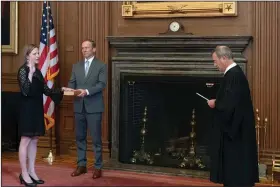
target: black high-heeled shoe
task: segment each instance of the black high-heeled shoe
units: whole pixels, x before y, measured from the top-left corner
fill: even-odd
[[[28,187],[36,187],[37,185],[37,184],[33,182],[34,183],[28,183],[23,179],[22,174],[19,175],[20,183],[23,184]]]
[[[44,180],[38,179],[40,180],[36,180],[30,175],[29,175],[33,182],[37,184],[44,184],[45,183]]]

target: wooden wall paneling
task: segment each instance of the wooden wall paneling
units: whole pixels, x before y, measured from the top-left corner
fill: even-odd
[[[69,153],[69,145],[70,147],[73,143],[73,133],[75,129],[74,123],[73,112],[73,101],[68,98],[66,99],[64,99],[62,103],[59,106],[60,113],[59,118],[59,137],[58,137],[60,141],[58,142],[59,146],[59,150],[57,150],[58,154],[65,154]]]
[[[189,18],[141,19],[137,20],[125,19],[121,17],[121,7],[122,2],[112,2],[111,7],[112,5],[112,35],[156,35],[165,31],[169,23],[173,20],[181,22],[185,27],[187,32],[191,32],[196,35],[254,35],[254,40],[247,51],[248,62],[247,66],[248,70],[247,74],[252,93],[255,108],[259,108],[262,121],[268,116],[269,126],[266,142],[267,142],[266,148],[270,149],[269,152],[280,150],[280,141],[278,124],[280,123],[279,114],[280,107],[279,96],[279,75],[276,73],[279,72],[279,66],[277,62],[279,57],[279,45],[280,41],[279,36],[279,2],[238,2],[238,16],[231,18]]]
[[[78,2],[57,2],[57,14],[58,32],[59,52],[60,74],[60,86],[67,86],[69,78],[70,78],[72,69],[72,65],[77,62],[79,53],[78,26],[78,13],[79,11],[78,6]],[[73,98],[64,96],[63,100],[60,106],[60,114],[59,129],[57,133],[60,141],[58,143],[60,146],[59,154],[69,154],[69,146],[73,145],[73,140],[75,140],[73,110]],[[72,120],[71,120],[70,116],[72,116]]]
[[[249,44],[247,48],[245,49],[244,54],[244,55],[248,61],[247,62],[247,75],[246,75],[249,82],[249,86],[252,93],[253,85],[253,78],[254,80],[253,73],[253,64],[254,66],[253,57],[253,52],[252,48],[254,44],[253,39]],[[248,21],[247,19],[248,26],[248,35],[252,36],[253,24],[253,4],[250,2],[249,1],[247,12]],[[254,97],[254,95],[251,96]]]
[[[8,91],[15,92],[19,91],[18,83],[17,78],[17,73],[3,73],[2,71],[1,78],[2,90],[4,91]]]
[[[100,51],[97,51],[97,57],[99,57],[103,62],[107,64],[107,85],[103,95],[104,95],[105,111],[103,114],[102,129],[102,135],[104,152],[105,151],[109,153],[109,125],[108,121],[109,113],[109,111],[108,92],[110,83],[110,77],[111,77],[109,73],[110,72],[109,68],[109,45],[106,39],[106,38],[110,33],[109,34],[110,28],[110,2],[98,2],[100,8],[97,10],[99,10],[98,15],[102,15],[102,19],[98,19],[98,25],[101,25],[101,30],[100,28],[97,36],[96,34],[96,40],[98,48],[100,48]]]
[[[97,52],[97,57],[101,59],[106,65],[107,63],[107,74],[108,76],[106,89],[104,90],[104,94],[105,112],[103,113],[102,128],[102,133],[103,145],[104,151],[109,152],[109,125],[108,120],[109,114],[108,116],[109,111],[108,94],[108,88],[110,84],[110,77],[111,77],[109,73],[109,46],[107,41],[106,38],[110,33],[109,34],[110,28],[110,2],[96,2],[97,4],[97,12],[96,10],[97,23],[95,27],[98,27],[96,36]]]
[[[18,2],[18,18],[19,22],[18,35],[18,48],[19,54],[15,55],[13,54],[9,54],[1,53],[1,66],[2,76],[1,76],[4,81],[2,83],[2,89],[5,91],[19,91],[18,87],[17,82],[8,80],[7,79],[11,78],[12,80],[16,79],[18,69],[23,63],[22,49],[26,44],[30,43],[39,44],[40,37],[39,36],[41,16],[41,9],[37,7],[40,6],[42,2]]]
[[[280,67],[279,63],[280,39],[279,35],[280,29],[279,19],[280,17],[280,2],[253,2],[254,13],[254,17],[253,21],[254,25],[253,33],[254,37],[253,55],[254,69],[253,90],[255,107],[259,109],[261,121],[262,125],[266,116],[268,119],[268,127],[265,141],[266,143],[264,146],[263,135],[261,138],[261,149],[265,149],[264,152],[268,152],[271,154],[280,150],[280,127],[279,129],[280,119],[279,115],[280,111],[280,101],[279,97],[280,93],[280,75],[279,77]]]
[[[279,117],[280,111],[280,97],[279,99],[280,91],[280,78],[279,74],[280,70],[279,60],[280,56],[279,52],[280,50],[280,33],[279,35],[280,29],[280,5],[279,1],[278,4],[274,7],[275,9],[273,10],[277,13],[274,13],[278,16],[275,18],[277,21],[277,23],[275,27],[275,32],[276,34],[277,32],[276,37],[277,35],[275,45],[277,46],[275,50],[277,55],[278,56],[274,58],[278,61],[275,61],[275,64],[277,64],[277,69],[276,67],[278,73],[277,74],[277,78],[278,78],[275,84],[276,86],[277,84],[277,92],[276,97],[278,102],[276,102],[277,110],[276,109],[276,114],[278,118],[278,120],[276,120],[276,126],[278,127],[277,132],[278,142],[278,146],[277,146],[280,151],[280,144],[279,146],[280,138],[280,126],[279,128],[280,120],[280,115]]]
[[[277,72],[280,72],[280,66],[278,62],[279,56],[280,7],[280,2],[238,2],[238,17],[212,18],[193,18],[139,19],[135,20],[125,19],[121,16],[121,8],[122,2],[51,2],[52,11],[54,18],[58,43],[60,71],[58,83],[62,86],[66,86],[70,77],[73,64],[82,59],[81,48],[81,42],[86,38],[91,38],[95,40],[97,44],[97,56],[108,65],[108,84],[104,94],[106,108],[104,113],[102,125],[103,129],[102,135],[103,141],[103,146],[107,152],[110,136],[109,127],[110,107],[110,82],[111,72],[109,60],[111,53],[105,37],[109,35],[156,35],[166,31],[169,23],[174,20],[179,21],[184,25],[186,32],[191,32],[196,35],[253,35],[254,39],[247,52],[248,60],[248,77],[253,96],[254,106],[260,110],[260,116],[262,120],[267,116],[269,126],[266,140],[267,144],[265,147],[268,151],[271,154],[280,150],[280,136],[278,124],[280,124],[280,101],[279,97],[280,93],[280,77]],[[16,79],[17,70],[22,63],[22,49],[25,44],[30,43],[39,44],[42,8],[42,2],[19,2],[19,55],[2,54],[2,90],[7,91],[18,91],[18,87]],[[60,146],[61,154],[66,154],[70,145],[75,143],[75,133],[72,127],[74,127],[73,108],[73,101],[70,97],[65,97],[59,109],[59,121],[56,127],[59,126]],[[46,144],[49,140],[45,139]]]
[[[122,2],[111,2],[112,10],[111,8],[112,16],[112,35],[157,35],[166,31],[168,27],[169,23],[175,20],[181,22],[184,26],[186,32],[190,32],[196,35],[203,35],[207,36],[220,35],[251,35],[250,21],[251,23],[251,16],[249,13],[251,10],[251,2],[237,2],[238,10],[238,17],[219,17],[197,18],[190,17],[186,18],[160,18],[138,19],[124,19],[121,14],[122,14],[121,9]]]
[[[83,58],[81,52],[81,44],[84,39],[92,39],[96,41],[97,48],[97,52],[96,56],[105,63],[108,64],[108,45],[105,39],[109,31],[109,2],[59,2],[59,28],[61,33],[59,34],[61,51],[60,57],[64,62],[64,67],[66,67],[61,75],[62,75],[62,85],[67,85],[69,79],[71,74],[72,64],[76,63]],[[76,149],[75,138],[73,109],[63,107],[61,110],[63,114],[61,116],[60,136],[62,147],[62,154],[67,154],[65,146],[69,147],[70,154],[76,155]],[[108,144],[108,91],[106,87],[104,94],[105,106],[105,111],[103,117],[102,126],[103,151],[109,153]],[[88,137],[88,151],[92,153],[92,144],[91,137]],[[64,98],[64,102],[71,103],[73,106],[73,101],[68,98]],[[73,121],[70,120],[69,113],[73,116]],[[71,110],[66,112],[65,110]],[[74,128],[69,128],[71,126]],[[72,141],[68,140],[72,139]]]

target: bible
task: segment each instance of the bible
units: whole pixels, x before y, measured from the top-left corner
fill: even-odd
[[[64,95],[67,96],[76,96],[80,94],[82,92],[79,90],[75,90],[71,91],[64,91]]]

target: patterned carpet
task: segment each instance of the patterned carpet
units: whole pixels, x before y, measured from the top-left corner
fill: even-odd
[[[74,168],[70,166],[51,166],[46,163],[39,163],[36,167],[37,174],[47,183],[39,186],[215,186],[207,180],[199,179],[173,176],[159,175],[148,174],[131,172],[110,170],[104,170],[102,178],[94,180],[92,178],[92,171],[89,169],[88,173],[78,177],[71,177],[70,175]],[[14,162],[10,162],[4,161],[2,164],[2,186],[18,186],[20,185],[18,177],[20,173],[20,168],[18,163]]]

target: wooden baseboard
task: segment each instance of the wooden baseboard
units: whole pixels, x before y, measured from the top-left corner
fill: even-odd
[[[266,150],[264,150],[260,151],[259,158],[260,156],[260,163],[267,164],[265,165],[271,166],[272,164],[272,159],[273,155],[280,155],[280,150],[276,150],[268,149]]]

